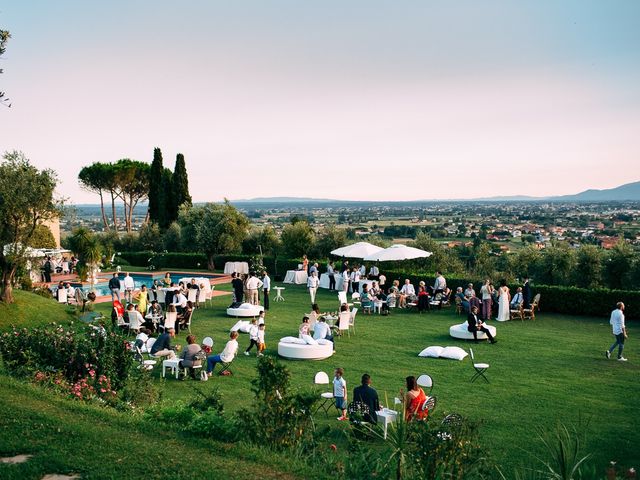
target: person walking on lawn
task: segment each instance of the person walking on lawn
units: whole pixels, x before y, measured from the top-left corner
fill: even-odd
[[[615,341],[608,350],[605,351],[605,356],[609,359],[616,346],[618,347],[618,360],[626,363],[627,359],[623,355],[624,344],[625,340],[628,336],[626,330],[624,313],[625,306],[623,302],[618,302],[615,310],[612,311],[610,319],[610,323],[612,326],[612,332],[615,338]]]

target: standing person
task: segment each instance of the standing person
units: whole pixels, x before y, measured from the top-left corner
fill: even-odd
[[[605,351],[605,356],[609,359],[616,346],[618,347],[618,360],[625,362],[628,360],[622,355],[623,352],[625,339],[628,338],[626,330],[624,312],[625,306],[623,302],[618,302],[615,310],[612,311],[610,319],[610,323],[612,326],[612,332],[615,338],[615,341],[608,350]]]
[[[329,289],[330,291],[334,291],[336,286],[335,275],[334,269],[333,262],[329,262],[327,266],[327,270],[326,272],[328,276],[329,280]]]
[[[350,279],[349,271],[348,267],[343,270],[342,275],[343,283],[342,290],[347,293],[349,289]]]
[[[125,292],[125,300],[128,302],[132,302],[133,295],[133,291],[135,286],[133,278],[130,276],[128,272],[126,272],[123,280],[123,284]]]
[[[150,289],[153,296],[153,300],[157,301],[158,297],[157,292],[160,287],[159,283],[157,279],[154,279],[152,285]]]
[[[307,282],[307,286],[311,299],[311,304],[315,304],[316,293],[319,286],[319,279],[317,275],[317,271],[313,271],[308,278]]]
[[[318,273],[319,271],[319,267],[318,263],[313,263],[311,267],[309,269],[309,275],[310,275],[314,272]]]
[[[249,298],[249,302],[253,305],[259,305],[258,298],[258,290],[263,286],[263,282],[254,275],[254,273],[250,273],[246,283]]]
[[[238,344],[237,339],[238,335],[239,335],[237,331],[231,331],[230,334],[230,340],[226,344],[224,350],[220,354],[216,355],[209,356],[207,359],[207,372],[208,376],[211,376],[216,364],[220,362],[229,363],[234,359],[238,349]]]
[[[386,280],[386,276],[384,274],[380,274],[378,277],[378,283],[381,290],[384,291],[385,289]]]
[[[171,277],[169,272],[167,272],[162,280],[163,285],[165,288],[169,288],[173,283],[172,282]]]
[[[251,324],[249,328],[249,333],[250,343],[244,353],[246,357],[250,355],[250,351],[255,344],[259,354],[258,331],[259,331],[256,319],[252,317]]]
[[[44,263],[43,267],[44,281],[49,284],[52,280],[51,275],[53,271],[53,266],[51,261],[51,257],[47,256]]]
[[[116,297],[119,302],[120,300],[120,281],[117,273],[113,273],[113,275],[111,279],[110,279],[108,283],[108,287],[111,293],[112,301],[113,301]]]
[[[234,293],[235,301],[237,303],[242,303],[243,299],[243,295],[244,285],[242,281],[239,277],[238,273],[234,272],[232,275],[232,280],[231,282]]]
[[[352,274],[352,285],[351,285],[353,294],[354,293],[359,293],[359,284],[361,276],[361,270],[356,267],[354,267]]]
[[[490,320],[492,311],[492,302],[493,288],[489,279],[486,279],[484,284],[481,288],[482,312],[482,320]]]
[[[529,278],[527,275],[524,279],[524,283],[522,289],[523,302],[523,306],[525,309],[530,308],[531,296],[531,290],[530,285]]]
[[[492,344],[497,342],[496,341],[491,334],[484,324],[482,320],[478,318],[478,307],[472,307],[467,319],[468,325],[468,331],[472,333],[474,338],[474,342],[478,343],[477,332],[480,331],[484,332],[487,337]]]
[[[436,278],[434,284],[433,290],[433,294],[434,298],[438,293],[444,293],[447,287],[446,282],[446,280],[442,274],[439,270],[436,273]]]
[[[140,311],[142,315],[146,315],[147,311],[147,308],[149,301],[148,291],[146,285],[143,284],[138,294],[138,304]]]
[[[346,406],[347,408],[347,385],[345,380],[343,377],[344,372],[342,368],[337,368],[335,371],[335,376],[333,380],[334,395],[335,403],[336,408],[341,412],[341,416],[336,419],[339,421],[348,420],[346,413],[347,413]]]
[[[498,314],[497,321],[506,321],[510,320],[510,311],[509,307],[510,301],[510,294],[508,286],[506,285],[506,281],[503,280],[499,289],[498,310]]]
[[[379,268],[374,263],[374,265],[370,267],[369,276],[370,279],[378,280],[379,278]]]
[[[266,270],[264,270],[263,273],[262,285],[263,287],[263,302],[264,310],[269,310],[269,300],[270,286],[271,280]]]
[[[264,353],[263,353],[266,348],[265,337],[265,326],[264,322],[258,325],[258,351],[257,356],[260,357],[264,356]]]
[[[302,271],[308,272],[308,266],[309,262],[307,256],[308,255],[303,255],[302,262]]]
[[[353,402],[360,402],[369,408],[369,413],[364,415],[364,421],[372,423],[377,423],[377,413],[382,407],[379,403],[378,395],[376,390],[370,386],[371,384],[371,379],[369,374],[362,374],[361,385],[355,388],[353,394]]]

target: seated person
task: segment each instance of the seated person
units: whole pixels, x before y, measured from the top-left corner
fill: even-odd
[[[361,306],[363,311],[367,311],[370,313],[374,306],[373,299],[370,293],[366,284],[364,284],[362,288],[362,293],[360,297]]]
[[[420,285],[418,295],[418,311],[421,312],[426,311],[430,309],[429,301],[430,297],[426,290],[425,285]]]
[[[423,390],[417,383],[415,376],[408,376],[406,379],[406,387],[407,391],[405,394],[401,388],[400,395],[405,407],[405,420],[410,421],[415,419],[420,420],[426,419],[429,410],[423,410],[422,408],[427,397]]]
[[[211,376],[216,365],[216,364],[220,362],[225,363],[230,363],[234,359],[239,347],[237,340],[238,336],[239,335],[237,331],[231,331],[230,334],[230,340],[226,344],[224,350],[220,354],[216,355],[209,356],[207,359],[207,374]]]
[[[468,315],[467,324],[468,322],[468,331],[473,333],[474,340],[477,344],[478,341],[477,334],[478,330],[484,332],[491,343],[496,343],[496,341],[493,337],[490,332],[485,326],[483,322],[478,315],[478,308],[474,307]]]
[[[386,296],[386,300],[387,308],[394,308],[397,306],[399,298],[399,294],[395,291],[393,287],[390,287],[388,292]]]
[[[187,301],[186,305],[182,312],[177,315],[178,329],[182,330],[187,327],[191,319],[193,312],[193,304],[191,301]]]
[[[524,298],[523,299],[522,287],[518,287],[516,293],[513,297],[510,303],[510,308],[514,310],[515,310],[519,309],[522,305]]]
[[[375,297],[376,297],[380,294],[381,290],[377,283],[378,282],[373,281],[371,285],[368,290],[368,291],[372,298]]]
[[[201,365],[202,360],[196,358],[196,354],[202,350],[199,344],[197,344],[195,335],[189,334],[186,339],[187,343],[187,347],[181,352],[180,358],[179,367],[186,369],[188,369],[189,376],[193,379],[195,379],[195,371],[193,367]]]
[[[383,407],[379,403],[378,395],[376,390],[370,386],[371,382],[370,376],[367,374],[363,374],[361,380],[361,386],[355,387],[353,394],[353,402],[359,402],[368,407],[369,413],[364,415],[364,421],[372,423],[377,423],[377,412]]]
[[[313,337],[315,340],[326,339],[333,342],[333,337],[330,327],[326,323],[325,317],[321,316],[316,324]]]
[[[299,327],[299,338],[302,338],[304,334],[305,335],[309,335],[310,333],[309,318],[307,315],[304,315],[302,321],[302,322]]]
[[[180,290],[175,293],[171,303],[175,308],[176,306],[176,310],[180,315],[183,312],[187,305],[187,298],[184,293]]]
[[[470,311],[469,308],[469,303],[468,299],[464,295],[462,287],[457,287],[455,297],[460,299],[462,307],[464,312],[467,313]]]
[[[481,308],[481,303],[480,299],[476,296],[475,292],[471,292],[473,293],[469,299],[469,307],[470,311],[474,307],[476,307],[480,312]]]
[[[411,284],[409,279],[405,279],[405,282],[403,286],[400,291],[400,298],[399,307],[404,308],[407,303],[412,303],[416,298],[416,294],[414,286]]]
[[[176,355],[174,350],[171,345],[171,338],[175,338],[175,329],[171,328],[159,336],[152,348],[150,353],[154,356],[159,357],[167,357],[167,359],[175,359]]]
[[[160,323],[162,323],[163,317],[163,312],[161,306],[157,300],[153,300],[145,316],[145,321],[144,323],[145,327],[153,331],[155,331]]]
[[[467,287],[464,291],[464,296],[468,299],[469,299],[473,296],[475,296],[475,291],[473,287],[473,283],[469,283]]]
[[[134,345],[141,349],[141,350],[144,354],[147,350],[146,349],[146,345],[148,340],[151,333],[148,329],[144,328],[141,328],[139,333],[137,335],[135,340]]]
[[[70,285],[71,284],[67,282],[65,285],[65,289],[67,290],[67,295],[68,301],[69,301],[75,297],[75,288]]]
[[[313,332],[316,324],[322,314],[321,313],[319,307],[317,303],[313,303],[315,304],[312,304],[312,310],[310,314],[308,315],[309,317],[309,329],[312,333]]]

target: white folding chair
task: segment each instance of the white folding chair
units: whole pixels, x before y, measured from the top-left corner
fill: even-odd
[[[138,319],[137,312],[134,310],[127,312],[128,316],[129,324],[129,330],[134,330],[137,334],[141,326],[141,325]]]
[[[433,388],[433,380],[431,376],[427,374],[423,374],[418,377],[417,382],[418,385],[425,388],[429,388],[429,394]]]
[[[190,288],[188,291],[187,300],[192,302],[193,306],[197,306],[197,303],[198,289]]]
[[[360,299],[361,297],[359,292],[353,292],[351,297],[353,304],[356,304],[360,305],[361,304]]]
[[[164,331],[166,331],[169,329],[175,328],[175,324],[177,319],[177,312],[167,312],[166,317],[164,323]]]
[[[321,402],[316,410],[316,412],[323,409],[328,417],[329,411],[332,406],[334,397],[333,392],[324,392],[320,394]],[[323,371],[320,371],[315,374],[314,379],[314,385],[329,385],[330,383],[327,373]]]
[[[340,305],[346,304],[348,303],[347,298],[347,293],[344,291],[339,291],[338,293],[338,297]]]
[[[68,294],[66,289],[64,288],[59,288],[57,294],[59,304],[60,303],[68,303]]]
[[[482,377],[488,384],[490,382],[485,375],[486,370],[491,366],[486,363],[476,363],[473,351],[470,347],[470,357],[472,365],[475,370],[475,375],[471,378],[471,382],[474,382],[478,377]]]
[[[344,312],[340,312],[338,322],[338,328],[340,335],[343,331],[347,331],[347,332],[350,337],[349,329],[351,321],[351,313],[348,311]]]
[[[353,308],[350,313],[349,320],[349,330],[352,329],[353,329],[355,336],[355,318],[358,311],[358,308]]]

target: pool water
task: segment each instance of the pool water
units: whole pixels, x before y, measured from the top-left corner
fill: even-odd
[[[149,289],[153,283],[153,280],[160,280],[164,278],[166,271],[159,274],[130,274],[134,281],[135,288],[139,289],[142,285],[146,285]],[[111,294],[111,293],[108,287],[108,279],[100,279],[98,283],[94,285],[94,291],[97,296],[106,296]],[[214,279],[213,278],[220,276],[215,274],[195,273],[194,272],[193,277]],[[178,279],[189,277],[189,274],[183,273],[178,273],[174,274],[170,272],[172,280],[177,282]],[[87,292],[90,291],[90,286],[72,282],[72,286],[76,287],[81,287],[83,291]],[[122,289],[122,281],[124,278],[124,274],[120,274],[119,278],[121,282],[121,291]]]

